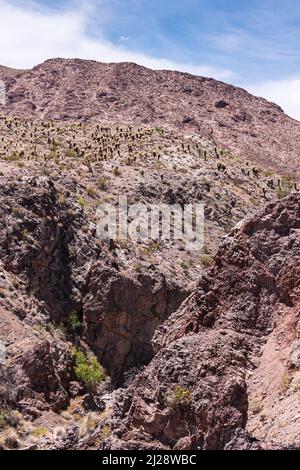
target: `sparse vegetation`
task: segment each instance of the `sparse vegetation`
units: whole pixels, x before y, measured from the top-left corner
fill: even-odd
[[[81,320],[80,319],[79,314],[75,312],[71,312],[70,317],[69,315],[69,320],[68,325],[69,323],[69,328],[74,332],[78,331],[81,328],[82,324]]]
[[[122,174],[120,169],[118,168],[120,167],[115,167],[113,170],[114,177],[115,176],[121,176],[121,174]]]
[[[4,429],[5,428],[7,424],[7,420],[5,411],[1,410],[0,411],[0,431]]]
[[[90,413],[87,417],[86,424],[87,431],[90,433],[93,432],[99,423],[99,418],[98,420],[93,416]]]
[[[201,265],[205,268],[207,268],[211,266],[213,262],[213,257],[209,255],[205,254],[206,255],[202,255],[200,259]]]
[[[89,186],[86,191],[88,195],[89,196],[93,198],[96,198],[97,196],[97,191],[93,188]]]
[[[106,177],[102,176],[97,179],[97,185],[101,191],[102,189],[103,191],[108,189],[108,179]]]
[[[205,434],[193,427],[203,419],[206,434],[208,422],[214,425],[213,440],[220,430],[222,440],[228,439],[219,422],[205,416],[211,402],[225,403],[224,422],[235,407],[246,406],[247,393],[239,385],[239,375],[252,359],[261,336],[272,322],[273,299],[269,302],[270,289],[275,300],[277,291],[268,287],[272,281],[263,274],[266,252],[263,239],[260,253],[248,243],[249,225],[242,233],[244,250],[235,249],[231,279],[234,286],[232,297],[226,295],[226,270],[231,261],[225,250],[217,257],[213,272],[203,273],[213,262],[217,246],[225,234],[257,206],[283,198],[298,188],[292,176],[283,176],[253,165],[277,158],[271,151],[278,135],[268,135],[268,149],[264,150],[254,130],[256,123],[255,110],[249,105],[249,115],[236,109],[234,101],[218,112],[218,123],[214,126],[214,108],[203,95],[199,118],[180,115],[183,101],[172,110],[181,126],[179,132],[166,122],[165,128],[155,127],[157,122],[163,122],[163,109],[157,113],[148,100],[144,125],[113,125],[109,115],[114,108],[121,115],[124,103],[112,96],[113,86],[126,75],[116,74],[109,91],[93,90],[93,94],[103,100],[105,123],[93,118],[87,123],[85,106],[78,110],[84,122],[54,122],[22,120],[0,115],[0,137],[1,183],[3,199],[1,235],[4,243],[0,277],[0,302],[3,309],[4,336],[12,323],[17,329],[7,340],[12,368],[22,367],[23,351],[27,362],[19,375],[25,385],[22,410],[28,406],[30,421],[26,427],[11,418],[15,410],[0,410],[1,447],[18,447],[20,438],[26,436],[27,444],[39,447],[61,435],[55,426],[63,423],[64,431],[76,426],[79,440],[86,436],[95,446],[111,435],[110,417],[115,411],[115,391],[110,398],[110,378],[104,385],[105,373],[96,356],[87,352],[94,338],[106,341],[106,334],[97,336],[102,327],[102,300],[110,316],[106,324],[109,336],[118,338],[112,345],[107,341],[103,362],[110,369],[111,380],[125,369],[123,386],[128,384],[152,354],[150,343],[153,331],[188,296],[202,275],[202,284],[167,325],[176,325],[166,328],[167,341],[163,338],[165,325],[159,328],[158,341],[167,345],[163,373],[168,375],[162,385],[155,382],[159,376],[154,369],[153,391],[151,380],[147,382],[151,392],[143,398],[151,411],[157,404],[169,436],[163,436],[163,428],[155,436],[173,447],[191,445],[184,439],[199,440],[200,448]],[[105,202],[117,206],[119,195],[127,195],[129,204],[143,201],[147,205],[162,203],[182,208],[202,201],[205,207],[206,243],[202,250],[189,251],[189,244],[184,240],[156,241],[117,239],[101,241],[96,239],[97,218],[95,205]],[[300,387],[300,380],[295,367],[283,375],[280,390],[283,401]],[[249,396],[249,413],[259,423],[266,416],[268,404],[264,397]],[[233,133],[235,149],[244,132],[247,145],[240,149],[240,156],[221,148],[223,132]],[[186,92],[192,105],[195,98],[211,81],[197,79],[199,90],[195,89],[192,81]],[[239,260],[250,270],[243,284],[246,293],[240,300],[239,283],[243,275]],[[266,315],[255,295],[247,296],[248,286],[252,293],[264,289],[259,300],[268,302]],[[34,372],[34,379],[41,378],[36,388],[25,375],[31,372],[31,361],[39,370]],[[258,277],[251,271],[247,249],[259,266]],[[292,271],[287,274],[286,282],[275,282],[286,290],[293,284]],[[187,418],[190,414],[193,420],[179,419],[174,441],[170,435],[174,426],[173,417]],[[4,402],[14,403],[17,387],[11,386],[12,392]],[[278,156],[278,169],[284,160],[284,148]],[[205,112],[210,112],[211,129],[205,122]],[[131,420],[128,437],[139,437],[130,428],[135,423]],[[270,267],[280,265],[280,258],[269,262]],[[155,126],[146,128],[146,122],[151,122],[153,112]],[[127,413],[128,408],[122,397],[120,406]],[[234,234],[230,234],[229,242],[234,249]],[[251,119],[251,129],[246,130],[247,118]],[[83,326],[83,314],[77,306],[81,303],[85,313]],[[73,81],[66,96],[72,96]],[[133,113],[138,104],[133,103],[129,113]],[[290,250],[298,234],[294,231]],[[39,188],[50,184],[45,193]],[[117,322],[108,324],[114,314]],[[199,384],[193,383],[192,370]],[[143,422],[138,433],[143,437]],[[251,141],[254,137],[258,140],[251,148]],[[186,363],[188,373],[181,374]],[[222,277],[218,278],[220,264]],[[49,431],[47,419],[49,409]]]
[[[111,430],[109,426],[110,425],[105,425],[102,430],[101,433],[101,439],[103,440],[107,439],[110,435],[111,434]]]
[[[92,354],[86,355],[80,350],[75,350],[75,366],[74,371],[77,378],[80,381],[88,388],[86,389],[92,390],[105,379],[105,375],[103,370],[96,357]]]
[[[87,204],[86,198],[85,200],[82,196],[78,195],[77,194],[76,199],[77,203],[83,208],[84,208],[88,205]]]
[[[47,436],[49,432],[47,428],[43,427],[38,427],[40,428],[36,428],[31,432],[32,436],[39,439],[43,438]]]
[[[282,199],[288,196],[294,188],[295,183],[293,178],[291,176],[287,175],[282,178],[277,189],[277,197],[278,199]]]
[[[192,400],[192,395],[190,391],[187,387],[183,386],[176,385],[168,394],[166,398],[166,401],[169,407],[174,408],[180,407],[184,407],[185,408],[190,407]]]
[[[249,397],[249,412],[254,415],[261,413],[263,409],[263,406],[262,397],[256,396],[257,395]]]
[[[283,374],[280,386],[281,392],[283,393],[287,392],[289,388],[293,377],[289,371],[287,371]]]

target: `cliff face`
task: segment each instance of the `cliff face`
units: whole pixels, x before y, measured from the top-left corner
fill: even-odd
[[[122,273],[110,268],[106,269],[101,262],[91,266],[87,288],[87,294],[84,299],[83,308],[83,313],[86,326],[86,338],[88,343],[94,350],[109,373],[115,385],[122,384],[122,371],[149,363],[153,356],[153,351],[151,340],[156,328],[162,323],[177,309],[188,294],[185,290],[172,281],[167,282],[163,274],[155,273],[144,273],[136,274]]]
[[[90,224],[82,209],[71,193],[62,198],[62,186],[57,186],[47,177],[28,177],[15,174],[8,176],[0,176],[1,219],[0,224],[0,341],[5,347],[5,360],[0,362],[0,407],[2,420],[0,430],[0,448],[36,446],[33,438],[36,429],[46,429],[52,446],[58,429],[72,436],[72,440],[67,442],[67,447],[75,445],[80,433],[75,419],[61,417],[61,412],[72,408],[74,399],[81,412],[84,420],[88,420],[89,412],[102,411],[105,406],[101,400],[104,391],[112,392],[112,387],[124,382],[123,374],[150,362],[153,356],[151,340],[157,326],[178,308],[189,292],[157,271],[150,274],[143,272],[125,273],[116,254],[105,241],[101,246],[95,236],[95,226]],[[78,348],[88,354],[95,353],[109,375],[102,391],[95,392],[92,397],[86,392],[90,391],[83,387],[75,373],[75,352]]]
[[[228,448],[268,448],[299,447],[299,391],[300,271],[300,199],[297,194],[278,204],[271,204],[254,218],[245,221],[227,237],[216,255],[214,265],[201,280],[196,290],[170,318],[158,328],[153,340],[155,357],[146,369],[138,375],[131,386],[117,397],[113,419],[114,433],[109,442],[112,448],[219,449]],[[246,429],[251,430],[251,437],[247,434]]]
[[[243,158],[285,173],[296,172],[299,177],[298,159],[300,144],[299,132],[300,123],[286,116],[278,106],[251,95],[244,90],[215,80],[172,71],[153,71],[131,63],[105,64],[91,61],[54,59],[37,66],[31,70],[19,71],[4,68],[0,70],[0,77],[7,83],[7,104],[5,112],[29,119],[37,119],[67,121],[101,121],[110,124],[131,124],[147,126],[161,126],[187,133],[195,132],[219,145],[225,146]]]

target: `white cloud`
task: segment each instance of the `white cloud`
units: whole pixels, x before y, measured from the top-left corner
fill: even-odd
[[[246,85],[245,88],[250,92],[257,96],[261,96],[281,106],[285,113],[294,118],[300,121],[300,78],[292,78],[290,79],[268,81],[261,83],[257,85]]]
[[[119,45],[115,45],[100,35],[94,38],[88,34],[87,21],[88,12],[85,8],[69,11],[57,11],[43,10],[36,8],[12,4],[6,0],[0,0],[0,16],[1,20],[0,37],[0,64],[16,68],[30,68],[50,58],[74,58],[91,59],[104,62],[135,62],[153,69],[162,69],[179,70],[198,75],[211,76],[215,78],[226,80],[232,76],[232,71],[224,69],[220,69],[205,65],[194,65],[187,63],[174,62],[168,59],[152,57],[139,52],[133,52]]]
[[[132,38],[129,36],[120,36],[119,41],[126,42],[124,41],[128,41]]]

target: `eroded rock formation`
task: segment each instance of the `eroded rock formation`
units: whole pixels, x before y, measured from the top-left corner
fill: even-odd
[[[293,416],[299,416],[298,386],[299,364],[295,359],[299,337],[300,237],[300,196],[296,194],[280,203],[271,204],[253,219],[244,221],[227,237],[216,255],[214,265],[201,280],[197,289],[169,319],[157,329],[153,341],[155,356],[147,368],[138,375],[129,389],[120,393],[117,398],[112,422],[114,430],[108,444],[113,448],[219,449],[230,448],[256,448],[260,446],[267,448],[280,448],[290,445],[299,446],[299,421],[295,418],[290,424],[290,406],[293,401]],[[261,418],[261,426],[251,425],[252,438],[244,432],[248,422],[252,423],[253,413]],[[289,432],[279,429],[279,422],[284,423]],[[286,373],[289,377],[289,384],[283,388]],[[268,395],[272,389],[273,410]],[[277,353],[276,343],[284,345]],[[260,440],[260,445],[255,441],[256,435]],[[280,413],[271,417],[275,410]],[[266,405],[268,413],[263,413]]]

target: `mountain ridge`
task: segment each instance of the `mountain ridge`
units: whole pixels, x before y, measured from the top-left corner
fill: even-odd
[[[156,71],[133,63],[103,63],[78,59],[50,59],[29,70],[0,69],[0,76],[7,85],[7,102],[5,112],[23,118],[64,121],[101,122],[111,125],[116,124],[151,126],[164,126],[176,132],[187,134],[196,133],[210,140],[216,145],[226,147],[246,160],[269,167],[284,174],[292,173],[299,177],[298,158],[300,151],[300,123],[286,115],[279,106],[262,98],[253,96],[244,89],[210,78],[196,76],[183,72],[160,70]]]

